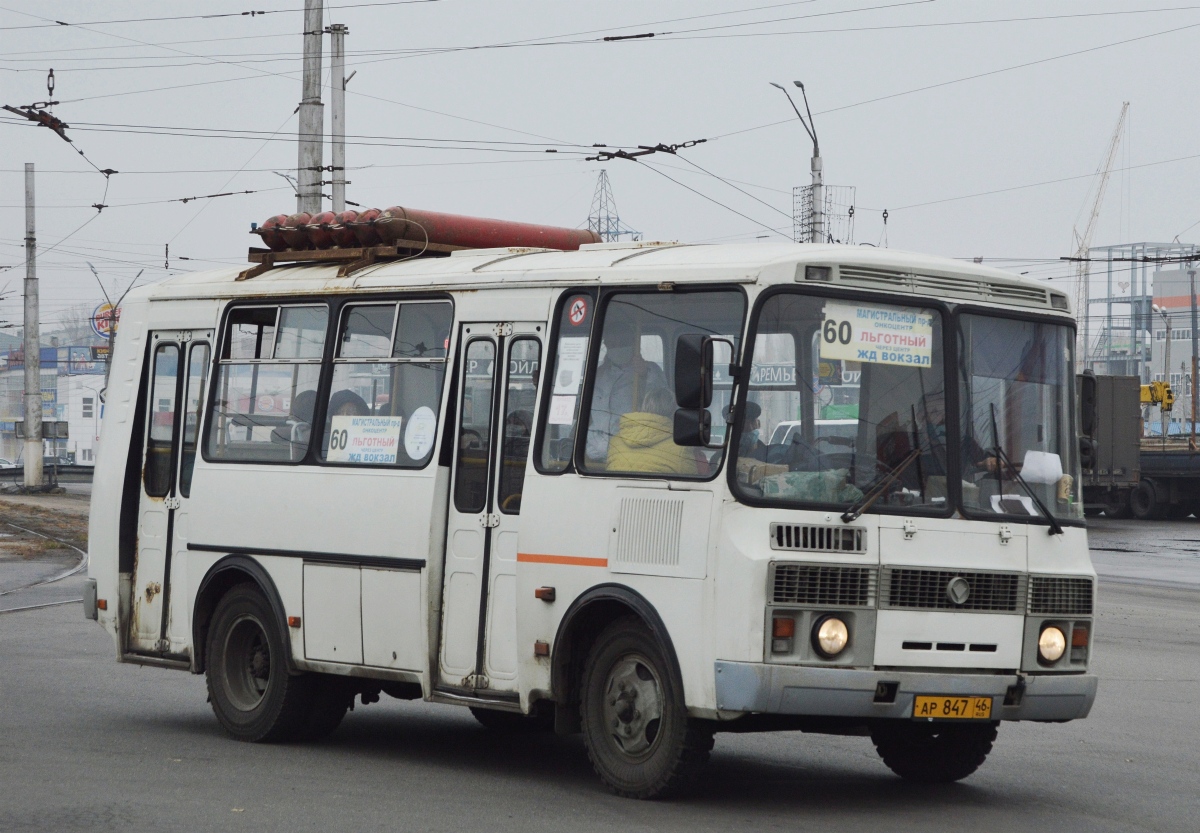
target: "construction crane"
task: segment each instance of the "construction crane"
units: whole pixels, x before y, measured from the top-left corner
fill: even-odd
[[[1113,166],[1123,133],[1129,102],[1124,102],[1105,155],[1097,171],[1098,178],[1094,182],[1094,194],[1091,211],[1081,233],[1078,224],[1073,229],[1076,268],[1075,283],[1075,314],[1083,334],[1082,350],[1078,351],[1082,369],[1086,369],[1086,360],[1090,350],[1089,314],[1090,274],[1089,250]]]

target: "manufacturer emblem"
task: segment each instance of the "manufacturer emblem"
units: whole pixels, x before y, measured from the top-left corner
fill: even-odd
[[[945,593],[949,601],[956,605],[962,605],[969,599],[971,591],[970,583],[964,578],[959,576],[950,580],[946,586]]]

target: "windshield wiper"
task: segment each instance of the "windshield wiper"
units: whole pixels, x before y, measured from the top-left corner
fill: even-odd
[[[850,523],[860,517],[910,465],[920,457],[923,450],[918,444],[907,455],[894,466],[870,484],[859,499],[840,516],[844,523]]]
[[[991,406],[991,419],[993,431],[994,447],[998,461],[1006,467],[1016,481],[1025,491],[1048,521],[1050,526],[1049,534],[1063,534],[1063,529],[1058,521],[1035,491],[1021,475],[999,442],[994,402]],[[1003,500],[1003,488],[1000,493]]]

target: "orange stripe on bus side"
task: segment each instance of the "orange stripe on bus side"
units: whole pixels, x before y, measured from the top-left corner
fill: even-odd
[[[608,562],[607,558],[586,557],[542,554],[518,553],[517,561],[525,563],[540,563],[595,567],[608,567]]]

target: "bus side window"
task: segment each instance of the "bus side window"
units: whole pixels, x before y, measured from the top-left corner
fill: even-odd
[[[561,303],[555,348],[555,359],[550,380],[549,398],[544,401],[540,450],[536,457],[541,471],[554,474],[564,472],[570,464],[579,416],[579,403],[586,363],[595,299],[593,293],[572,293],[565,296]]]
[[[540,361],[540,344],[536,338],[517,338],[512,344],[509,355],[509,373],[505,398],[502,448],[498,503],[501,512],[519,515],[524,478],[528,459],[534,406]]]
[[[152,497],[163,497],[169,494],[171,483],[172,442],[174,433],[176,414],[176,396],[179,349],[175,344],[161,344],[155,349],[150,403],[149,436],[147,443],[144,476],[146,494]]]
[[[488,471],[492,433],[491,428],[492,397],[495,373],[495,346],[490,340],[478,339],[468,344],[466,352],[466,371],[462,392],[461,419],[457,444],[457,468],[455,476],[455,507],[460,513],[482,513],[487,505]]]
[[[412,301],[347,305],[343,310],[320,452],[328,463],[356,465],[383,465],[419,468],[427,464],[433,454],[453,310],[448,301]]]
[[[190,346],[184,403],[185,408],[181,455],[180,492],[183,497],[189,497],[197,446],[201,411],[205,397],[207,376],[210,360],[210,348],[206,342],[196,342]]]
[[[209,458],[232,461],[297,462],[304,458],[307,450],[326,335],[328,307],[320,305],[238,307],[230,311],[222,343],[215,389],[213,413],[208,422],[205,451]]]

